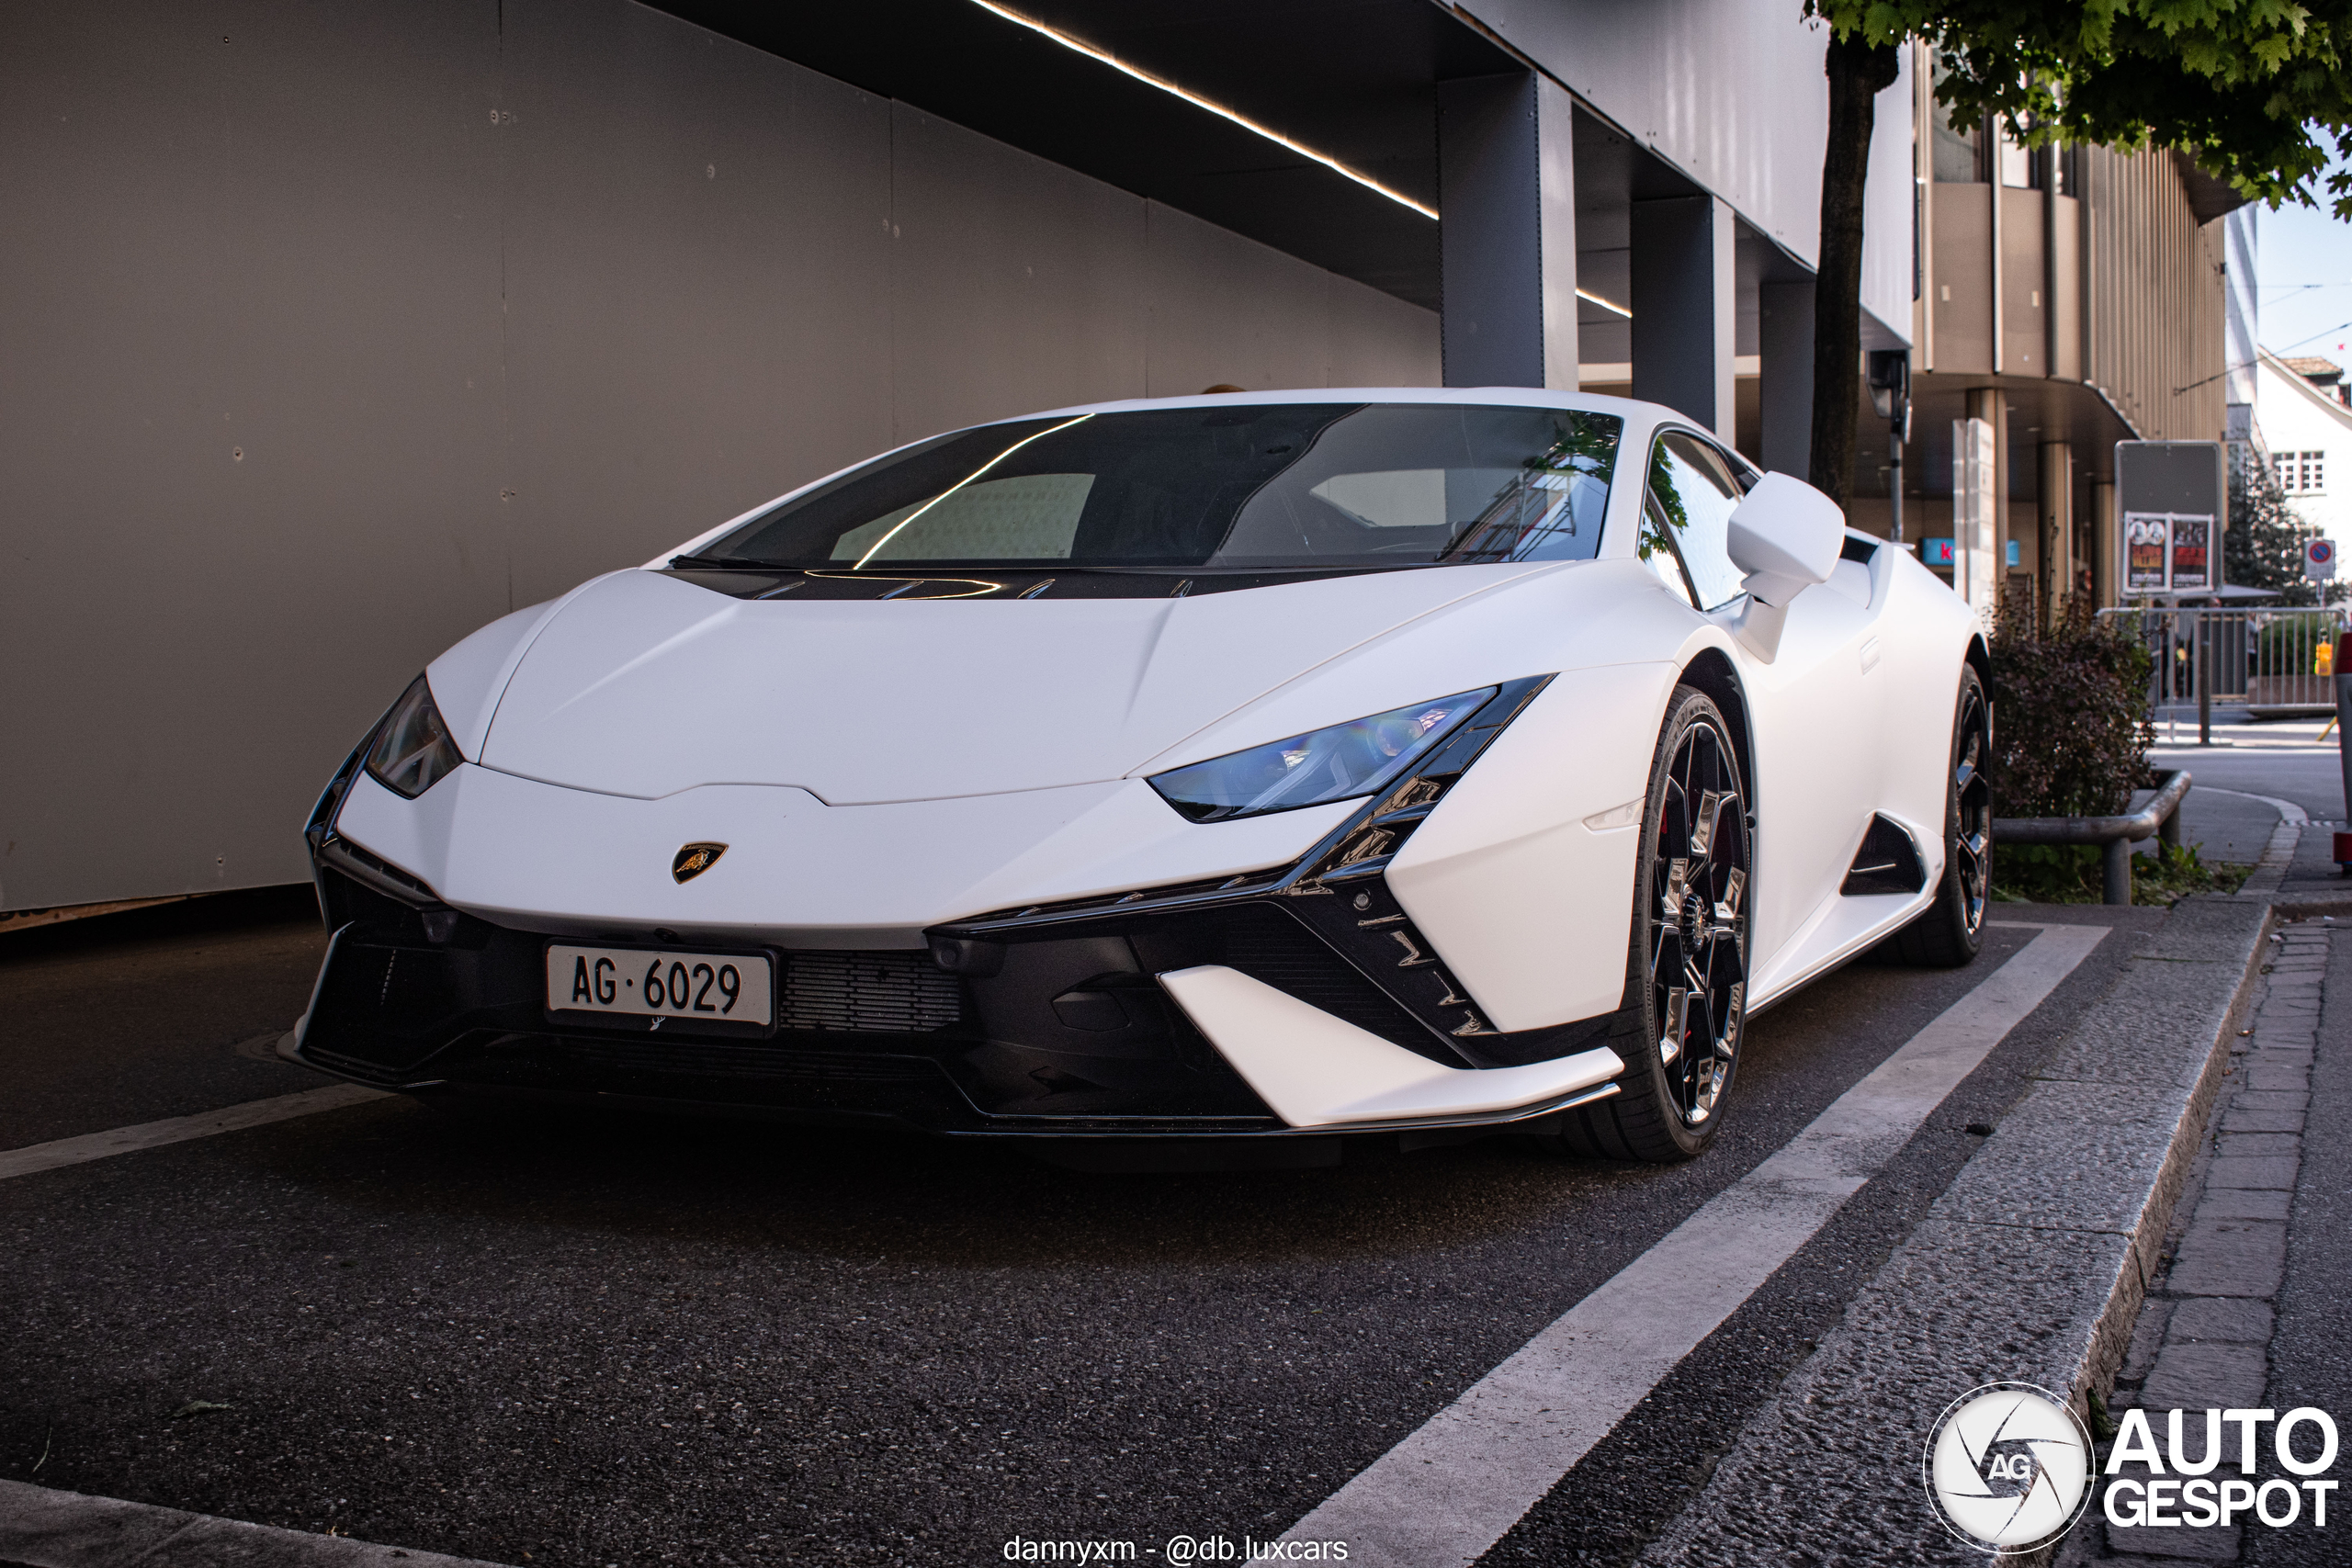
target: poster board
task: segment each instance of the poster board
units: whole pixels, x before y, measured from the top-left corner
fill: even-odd
[[[2120,557],[2118,581],[2124,595],[2209,595],[2222,587],[2222,535],[2228,511],[2225,451],[2222,443],[2125,441],[2116,446],[2117,548]]]
[[[2216,587],[2213,555],[2215,519],[2211,514],[2143,512],[2128,512],[2122,515],[2123,592],[2128,594],[2206,593]]]
[[[2168,580],[2169,515],[2162,513],[2126,513],[2123,518],[2124,590],[2127,593],[2165,592]]]
[[[2169,574],[2172,592],[2210,592],[2218,585],[2212,556],[2214,518],[2211,514],[2172,513],[2170,519]]]

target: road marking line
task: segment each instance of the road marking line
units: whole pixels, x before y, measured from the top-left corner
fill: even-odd
[[[2194,784],[2191,791],[2202,790],[2208,793],[2254,800],[2270,806],[2280,813],[2283,821],[2297,826],[2306,825],[2310,819],[2305,809],[2292,801],[2215,785]]]
[[[1285,1540],[1347,1540],[1351,1562],[1374,1568],[1428,1568],[1469,1564],[1487,1551],[1690,1351],[1754,1292],[1908,1141],[1928,1114],[2093,951],[2110,927],[2050,926],[1849,1090],[1790,1142],[1569,1311],[1292,1528]]]
[[[322,1112],[389,1097],[385,1092],[352,1084],[339,1084],[198,1113],[17,1148],[0,1152],[0,1180],[7,1179]]]

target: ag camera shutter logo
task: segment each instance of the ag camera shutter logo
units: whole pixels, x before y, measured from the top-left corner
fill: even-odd
[[[2092,1450],[2087,1432],[2064,1400],[2037,1385],[2002,1381],[1970,1390],[1946,1408],[1930,1429],[1923,1456],[1923,1483],[1939,1518],[1962,1543],[1998,1557],[2036,1551],[2063,1535],[2080,1519],[2089,1501]]]

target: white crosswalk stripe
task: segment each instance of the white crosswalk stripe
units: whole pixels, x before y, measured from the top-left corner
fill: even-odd
[[[1792,1140],[1581,1302],[1295,1525],[1285,1540],[1346,1540],[1351,1563],[1379,1568],[1442,1568],[1471,1563],[1512,1527],[1685,1356],[1715,1329],[1901,1149],[1931,1111],[2095,949],[2108,927],[2050,926],[1849,1090]]]
[[[356,1085],[339,1084],[175,1118],[165,1119],[0,1152],[0,1180],[133,1152],[305,1116],[384,1098],[385,1092]]]

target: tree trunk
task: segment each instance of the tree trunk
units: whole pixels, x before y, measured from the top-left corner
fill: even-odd
[[[1866,176],[1874,121],[1874,96],[1897,80],[1899,55],[1894,46],[1868,47],[1859,39],[1831,40],[1825,65],[1829,84],[1829,115],[1821,197],[1819,251],[1815,309],[1815,333],[1809,480],[1843,507],[1849,501],[1855,464],[1857,412],[1860,393],[1860,299]]]

